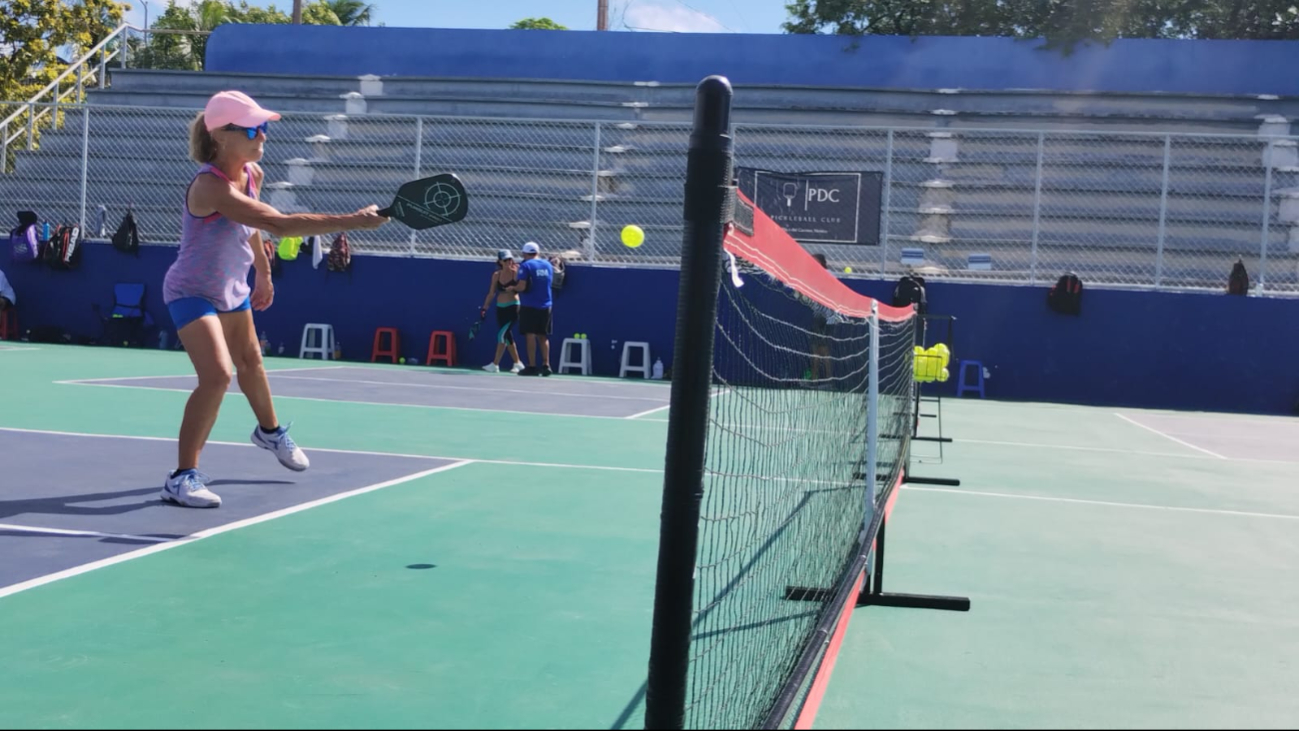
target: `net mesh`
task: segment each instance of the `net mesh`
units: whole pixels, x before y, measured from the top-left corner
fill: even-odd
[[[695,613],[686,716],[690,728],[748,728],[793,724],[820,662],[798,662],[824,634],[819,631],[839,617],[843,608],[833,602],[834,591],[860,574],[863,550],[874,538],[865,532],[880,499],[899,481],[913,417],[912,365],[916,320],[911,311],[880,306],[876,462],[871,476],[868,457],[872,389],[870,300],[848,289],[742,195],[726,241],[729,264],[719,291],[696,586]],[[790,600],[791,587],[822,589],[821,598]],[[768,718],[782,694],[795,700],[780,718]]]

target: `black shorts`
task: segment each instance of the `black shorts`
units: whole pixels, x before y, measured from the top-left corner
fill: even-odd
[[[552,308],[539,308],[522,306],[519,315],[520,332],[526,335],[540,335],[549,336],[552,331]]]
[[[513,344],[514,340],[512,332],[512,326],[519,318],[519,305],[516,304],[503,307],[498,305],[496,308],[497,338],[497,343]]]

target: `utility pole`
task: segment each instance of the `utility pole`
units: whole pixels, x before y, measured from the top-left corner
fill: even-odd
[[[303,7],[302,4],[303,0],[293,0],[292,7],[292,24],[302,24],[302,11]]]
[[[608,0],[597,0],[597,31],[608,31]]]

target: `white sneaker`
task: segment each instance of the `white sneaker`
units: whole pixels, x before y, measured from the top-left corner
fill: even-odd
[[[210,480],[207,476],[195,470],[187,470],[175,476],[168,475],[160,496],[162,500],[186,507],[201,508],[218,508],[221,504],[221,498],[207,488],[206,483]]]
[[[524,366],[522,362],[515,362],[512,367],[511,372],[516,374],[523,370],[525,366]]]
[[[259,426],[255,427],[251,439],[252,443],[264,449],[274,452],[280,463],[291,470],[302,471],[308,469],[310,463],[304,452],[299,448],[287,433],[291,425],[279,427],[277,432],[270,434],[264,433]]]
[[[495,373],[499,372],[499,367],[494,363],[483,366],[483,370],[490,373]]]

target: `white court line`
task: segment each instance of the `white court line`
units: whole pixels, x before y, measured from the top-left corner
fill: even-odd
[[[1269,418],[1252,418],[1230,413],[1206,412],[1182,413],[1148,412],[1149,415],[1157,419],[1167,419],[1191,422],[1214,428],[1220,428],[1227,424],[1234,425],[1246,424],[1267,427],[1275,427],[1279,425],[1294,426],[1296,422],[1293,417],[1279,416]]]
[[[669,404],[641,412],[623,418],[626,419],[635,419],[665,410],[669,409],[671,405]],[[647,419],[646,421],[664,422],[668,421],[665,419]]]
[[[623,418],[630,419],[636,419],[665,410],[670,409],[671,404],[669,404],[628,416]],[[714,391],[710,394],[711,398],[719,398],[732,392],[730,388],[724,388]],[[669,419],[640,419],[645,421],[660,422],[667,422]]]
[[[958,438],[954,443],[964,443],[1039,449],[1044,448],[1076,451],[1097,452],[1193,460],[1203,460],[1224,459],[1231,462],[1242,462],[1262,464],[1279,464],[1290,465],[1299,464],[1299,461],[1227,457],[1216,455],[1203,455],[1183,453],[1171,453],[1122,449],[1105,447],[1095,447],[1042,443],[1034,443]]]
[[[12,352],[35,351],[41,350],[40,348],[32,347],[8,346],[0,345],[0,352]]]
[[[78,385],[87,384],[96,385],[109,382],[176,378],[195,378],[194,373],[178,375],[160,375],[132,376],[101,378],[61,380],[53,383],[60,385]],[[347,366],[317,366],[310,367],[279,369],[267,369],[268,374],[288,372],[294,372],[341,369]]]
[[[288,380],[320,381],[336,383],[345,383],[417,388],[473,391],[483,393],[515,393],[533,396],[559,396],[570,397],[661,402],[663,397],[646,397],[624,396],[589,393],[580,393],[487,387],[454,386],[438,384],[407,383],[353,379],[342,379],[304,376],[282,376]],[[267,375],[277,375],[269,371]]]
[[[1145,456],[1164,457],[1188,459],[1210,459],[1210,457],[1183,453],[1174,453],[1131,450],[1108,447],[1095,447],[1041,443],[1035,443],[989,440],[959,438],[956,442],[963,443],[1026,448],[1050,448],[1077,451],[1097,452]]]
[[[123,539],[153,543],[165,543],[175,539],[153,536],[141,536],[137,535],[108,533],[93,531],[61,529],[0,523],[0,531],[6,530],[45,535],[55,535]]]
[[[662,468],[645,468],[538,462],[519,460],[497,459],[483,459],[468,457],[454,457],[437,455],[415,454],[330,448],[304,447],[304,451],[308,453],[318,452],[326,453],[403,458],[534,467],[649,473],[662,473]],[[102,434],[6,427],[0,427],[0,432],[14,432],[57,436],[166,442],[176,442],[175,437],[162,437],[110,434]],[[231,442],[210,440],[205,444],[248,448],[258,448],[250,442]]]
[[[361,488],[293,506],[284,509],[200,531],[181,539],[158,544],[43,576],[6,587],[0,588],[0,599],[31,589],[87,573],[91,571],[160,552],[224,533],[265,522],[351,497],[375,491],[467,465],[467,461],[445,465]]]
[[[441,409],[482,413],[486,412],[529,416],[562,417],[626,421],[625,417],[546,411],[527,411],[455,406],[396,403],[298,396],[275,394],[275,400],[290,399],[325,403],[388,407],[414,408],[436,410]],[[112,383],[96,383],[80,381],[56,381],[57,384],[103,388],[114,388],[163,391],[191,394],[192,389],[151,386],[140,386]]]
[[[1236,516],[1299,521],[1299,515],[1254,512],[1218,509],[1182,507],[1082,499],[1046,496],[990,492],[909,485],[904,483],[902,487],[907,491],[944,493],[949,494],[1064,503],[1163,511]]]
[[[1223,460],[1229,459],[1227,457],[1197,446],[1149,426],[1140,423],[1120,413],[1115,413],[1115,416],[1129,423],[1187,447],[1217,458]]]

